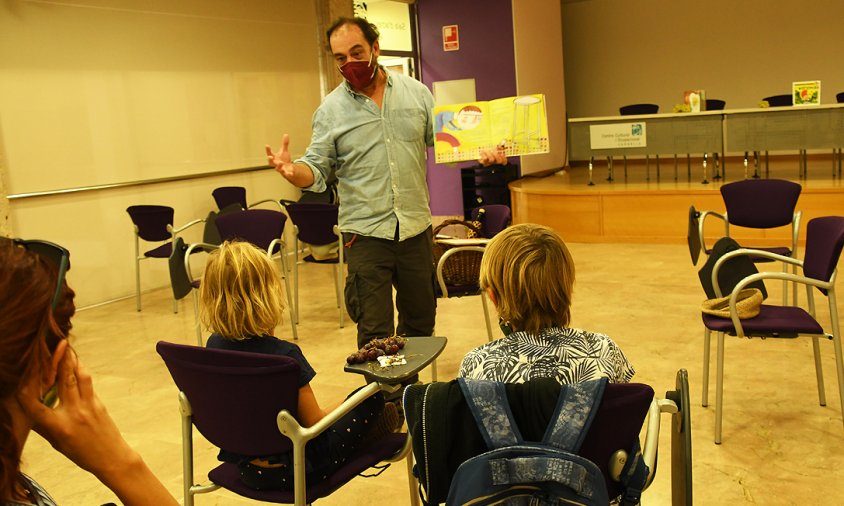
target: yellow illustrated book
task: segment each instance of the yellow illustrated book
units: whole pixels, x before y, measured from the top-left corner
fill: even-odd
[[[820,97],[821,81],[804,81],[802,82],[795,82],[792,84],[793,94],[793,105],[797,106],[802,105],[819,105],[821,102]]]
[[[487,101],[444,105],[434,107],[434,130],[436,163],[449,163],[479,159],[481,149],[495,149],[502,147],[506,156],[515,156],[550,152],[544,94],[535,94],[509,97]]]

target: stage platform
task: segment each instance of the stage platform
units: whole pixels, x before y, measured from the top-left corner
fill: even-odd
[[[697,210],[725,211],[719,189],[722,184],[745,178],[742,157],[727,158],[726,178],[715,179],[710,171],[705,185],[700,159],[693,159],[689,173],[684,156],[679,164],[676,181],[673,158],[661,159],[660,178],[657,182],[654,158],[650,162],[650,181],[646,180],[645,160],[629,161],[626,180],[620,159],[615,161],[615,181],[609,182],[606,163],[596,164],[593,169],[594,186],[588,186],[588,168],[584,165],[577,165],[546,177],[526,177],[510,183],[513,223],[533,222],[550,226],[560,233],[566,241],[594,243],[686,243],[689,206],[694,205]],[[833,172],[832,154],[809,154],[808,178],[798,179],[798,156],[784,155],[771,157],[767,174],[762,163],[760,169],[761,177],[788,179],[804,186],[796,207],[803,212],[800,234],[801,244],[805,239],[805,224],[813,217],[844,214],[844,185],[837,171]],[[766,246],[790,242],[790,230],[786,227],[764,231],[733,228],[730,234],[742,243]],[[706,236],[708,244],[724,235],[719,221],[707,220]],[[748,176],[753,176],[753,165],[748,168]]]

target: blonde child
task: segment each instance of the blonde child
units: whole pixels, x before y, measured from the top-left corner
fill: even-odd
[[[324,417],[326,413],[319,405],[310,384],[316,374],[297,345],[272,336],[275,327],[281,323],[284,307],[282,286],[272,261],[261,251],[247,242],[225,242],[209,255],[200,289],[200,316],[205,326],[213,331],[207,342],[206,347],[249,352],[283,355],[294,358],[300,365],[297,417],[302,426],[310,427]],[[343,464],[363,442],[391,431],[398,425],[399,420],[395,405],[385,404],[382,394],[377,393],[366,400],[306,446],[307,479],[322,480]],[[243,483],[257,490],[285,489],[293,490],[293,472],[290,454],[249,456],[235,455],[221,450],[219,460],[237,463]]]
[[[495,236],[486,246],[480,269],[480,285],[497,308],[505,337],[473,349],[463,359],[458,373],[461,377],[518,383],[541,377],[550,377],[567,384],[605,377],[611,382],[627,383],[636,372],[617,345],[606,335],[568,327],[571,317],[570,312],[575,274],[573,259],[562,239],[550,228],[534,224],[519,224],[507,228]]]

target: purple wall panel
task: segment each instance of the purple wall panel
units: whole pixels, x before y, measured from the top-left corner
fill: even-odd
[[[475,78],[477,100],[487,100],[516,95],[515,60],[514,53],[511,0],[417,0],[420,48],[420,65],[423,82],[431,89],[434,81]],[[463,215],[463,209],[460,167],[475,165],[471,162],[452,165],[434,164],[433,149],[429,149],[428,166],[428,182],[431,199],[431,210],[434,215]],[[459,51],[443,51],[442,26],[458,24],[460,47]]]

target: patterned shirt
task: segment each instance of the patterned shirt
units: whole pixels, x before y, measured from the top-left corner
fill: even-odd
[[[326,181],[334,170],[338,181],[339,209],[339,226],[342,231],[376,238],[394,239],[398,222],[400,241],[415,236],[426,230],[431,224],[427,182],[426,147],[433,144],[432,95],[426,86],[415,79],[385,70],[387,79],[381,108],[365,95],[354,92],[345,80],[327,96],[313,115],[311,142],[304,155],[294,162],[309,165],[314,176],[314,184],[305,190],[320,192],[326,190]]]
[[[603,377],[614,383],[628,383],[636,372],[618,346],[606,335],[577,329],[553,327],[544,329],[537,335],[524,332],[515,332],[503,338],[480,346],[467,353],[461,364],[458,376],[468,378],[517,383],[521,383],[535,378],[550,377],[563,384],[570,384]]]

